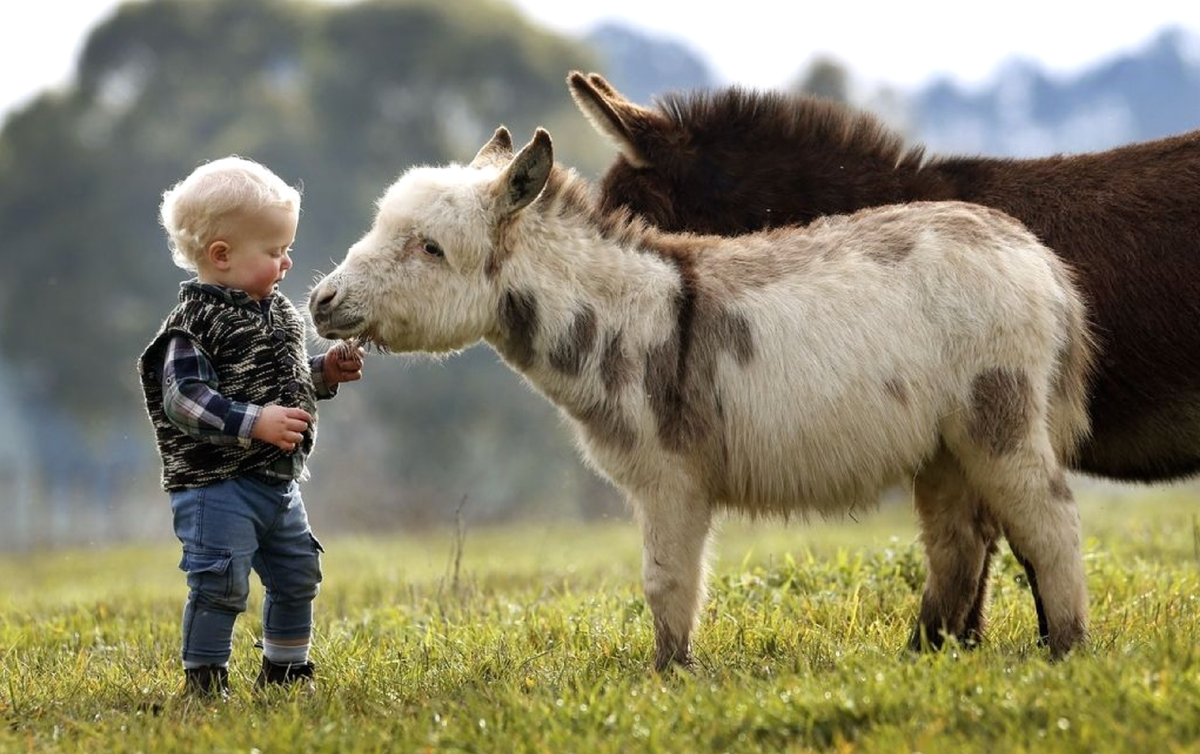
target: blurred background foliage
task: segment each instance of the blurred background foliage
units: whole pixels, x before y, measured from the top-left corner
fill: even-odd
[[[375,0],[335,5],[295,0],[155,0],[126,4],[90,33],[69,87],[45,93],[8,116],[0,133],[0,498],[4,519],[0,548],[166,534],[167,503],[157,488],[158,464],[134,369],[135,358],[172,305],[184,272],[172,266],[156,213],[161,192],[202,162],[233,153],[260,160],[304,192],[293,271],[281,289],[301,303],[313,277],[332,267],[369,224],[376,197],[407,165],[469,159],[500,122],[523,140],[540,124],[552,130],[559,160],[595,177],[613,153],[574,109],[563,82],[569,69],[599,70],[639,102],[669,90],[715,86],[707,63],[682,44],[608,23],[577,39],[542,29],[500,0]],[[617,495],[583,466],[553,409],[481,346],[447,360],[373,357],[366,378],[322,409],[320,442],[305,495],[318,528],[417,526],[449,520],[463,499],[474,521],[531,516],[577,518],[624,515]],[[962,91],[945,81],[908,93],[856,83],[852,67],[825,57],[796,72],[794,89],[864,106],[936,150],[1021,155],[1099,148],[1200,127],[1200,45],[1181,30],[1168,30],[1150,45],[1068,81],[1050,78],[1029,64],[1012,64],[985,90]]]

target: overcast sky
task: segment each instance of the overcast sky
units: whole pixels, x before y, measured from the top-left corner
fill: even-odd
[[[968,85],[984,82],[1004,60],[1021,57],[1035,60],[1064,76],[1096,61],[1143,45],[1165,26],[1178,25],[1200,36],[1200,1],[1142,0],[1128,3],[1070,3],[1047,0],[1007,0],[990,4],[992,11],[962,0],[917,0],[872,4],[853,2],[800,3],[775,0],[734,0],[729,13],[713,2],[707,11],[696,10],[702,3],[643,0],[514,0],[532,17],[561,32],[582,33],[601,20],[616,19],[660,36],[677,39],[703,55],[723,82],[770,88],[788,82],[818,53],[837,57],[867,84],[889,82],[908,89],[942,73]],[[4,0],[0,9],[0,114],[46,88],[60,85],[67,80],[89,29],[112,12],[120,0]]]

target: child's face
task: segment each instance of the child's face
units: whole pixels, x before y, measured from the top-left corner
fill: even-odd
[[[298,223],[298,213],[281,208],[269,208],[260,212],[240,216],[231,222],[226,237],[228,248],[225,263],[217,270],[216,281],[229,287],[243,290],[256,300],[262,300],[271,295],[277,284],[291,267],[290,248],[294,242]]]

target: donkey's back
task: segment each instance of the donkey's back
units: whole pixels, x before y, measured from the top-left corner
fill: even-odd
[[[1062,263],[1017,222],[993,210],[959,203],[924,203],[875,209],[819,221],[810,227],[714,241],[696,254],[697,280],[711,300],[705,307],[744,322],[752,337],[743,355],[717,361],[714,405],[720,405],[722,438],[711,446],[695,445],[697,466],[709,469],[718,498],[731,506],[753,510],[838,509],[872,502],[882,486],[911,475],[949,436],[970,434],[969,421],[993,381],[1014,390],[1023,410],[1003,419],[1013,425],[995,432],[1028,433],[1044,420],[1049,452],[1068,457],[1088,428],[1084,404],[1090,351],[1083,306]]]

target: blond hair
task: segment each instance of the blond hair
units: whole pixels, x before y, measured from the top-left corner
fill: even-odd
[[[206,163],[164,192],[159,214],[161,223],[167,234],[172,258],[176,266],[195,273],[207,246],[221,234],[229,218],[238,213],[254,213],[270,208],[280,208],[298,212],[300,205],[300,192],[286,183],[271,170],[254,161],[236,156],[231,156]]]

